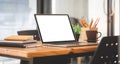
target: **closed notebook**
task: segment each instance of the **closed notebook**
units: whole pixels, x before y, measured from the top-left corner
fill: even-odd
[[[10,36],[6,36],[8,37],[4,38],[4,40],[13,41],[23,41],[32,40],[33,38],[33,36],[20,35],[12,35]]]
[[[23,47],[24,48],[28,46],[29,45],[36,44],[36,41],[34,40],[22,41],[11,41],[1,40],[0,42],[0,46],[11,47]]]

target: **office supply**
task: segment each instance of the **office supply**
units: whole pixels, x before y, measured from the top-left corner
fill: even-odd
[[[33,40],[33,36],[30,36],[26,35],[28,36],[24,35],[10,35],[12,36],[8,36],[4,38],[4,40],[8,40],[11,41],[9,40],[14,41],[22,41]]]
[[[17,31],[17,33],[20,37],[20,35],[24,35],[29,36],[29,35],[33,36],[33,39],[36,40],[40,40],[40,37],[38,35],[38,30],[36,29],[34,30],[23,30]]]
[[[100,19],[98,19],[95,25],[95,29],[97,25]]]
[[[79,46],[81,45],[76,43],[80,43],[78,42],[76,42],[72,29],[71,24],[69,20],[69,16],[66,14],[60,14],[46,15],[35,14],[36,23],[37,23],[38,30],[40,34],[42,41],[43,44],[47,43],[48,44],[62,45],[71,46],[67,44],[69,44],[73,45],[76,44],[78,45]],[[93,43],[93,45],[97,44],[98,43]],[[83,47],[83,44],[82,45]]]
[[[97,31],[98,30],[87,30],[86,33],[87,38],[87,42],[97,42],[98,41],[98,37],[99,39],[102,35],[102,33]]]
[[[87,30],[90,30],[88,26],[88,28],[81,27],[81,31],[82,31],[80,35],[79,42],[87,42],[87,38],[86,33]]]
[[[88,27],[88,25],[85,19],[83,18],[81,19],[79,20],[81,21],[79,21],[82,26],[86,28]]]
[[[100,19],[101,18],[97,18],[95,22],[96,23],[94,23],[92,28],[95,29]]]
[[[3,39],[5,40],[0,40],[0,46],[5,47],[17,47],[26,48],[35,47],[42,46],[36,42],[38,41],[32,39],[32,36],[21,35],[21,36],[16,35],[12,35],[10,36],[9,36],[5,38]]]
[[[20,47],[24,48],[33,47],[39,46],[41,45],[37,44],[35,40],[25,41],[12,41],[0,40],[0,46],[7,47]]]
[[[92,18],[89,25],[90,30],[92,28],[93,20]]]

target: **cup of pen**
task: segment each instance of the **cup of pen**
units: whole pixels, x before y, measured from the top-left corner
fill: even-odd
[[[87,42],[97,42],[98,41],[98,37],[99,39],[102,35],[102,33],[97,31],[98,30],[87,30],[86,33],[87,38]]]

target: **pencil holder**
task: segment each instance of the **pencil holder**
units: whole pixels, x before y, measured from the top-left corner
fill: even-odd
[[[86,34],[86,30],[89,30],[89,28],[81,27],[81,31],[79,39],[79,42],[86,42],[87,39]]]
[[[88,27],[89,28],[81,27],[81,31],[80,35],[79,42],[87,42],[87,38],[86,31],[91,30],[98,31],[98,28],[91,29]]]
[[[87,38],[87,42],[97,42],[98,41],[98,37],[99,39],[102,35],[102,33],[97,31],[98,30],[87,30],[86,33]]]

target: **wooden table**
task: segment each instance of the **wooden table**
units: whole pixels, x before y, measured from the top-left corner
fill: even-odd
[[[21,64],[65,64],[70,62],[70,58],[76,56],[74,55],[81,56],[79,55],[83,56],[80,54],[84,54],[85,55],[86,53],[90,53],[95,51],[97,47],[97,45],[93,45],[95,46],[91,46],[75,47],[65,48],[57,47],[43,46],[31,48],[24,48],[8,47],[0,47],[0,55],[10,57],[21,59]]]

